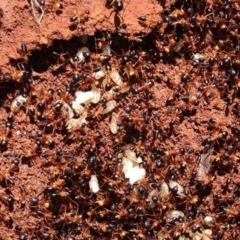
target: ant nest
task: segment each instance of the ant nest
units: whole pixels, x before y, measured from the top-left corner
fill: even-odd
[[[1,82],[3,97],[1,101],[1,134],[0,147],[2,155],[0,178],[1,189],[0,200],[1,209],[0,218],[4,239],[155,239],[159,240],[174,239],[189,240],[240,239],[240,220],[239,204],[240,184],[238,174],[240,170],[239,139],[239,89],[240,83],[239,34],[236,29],[238,19],[239,1],[176,1],[158,16],[140,16],[134,18],[147,34],[143,35],[120,31],[96,31],[94,35],[78,34],[91,18],[91,12],[87,10],[69,18],[69,31],[76,31],[76,36],[67,41],[59,40],[49,47],[43,46],[41,50],[28,51],[27,45],[23,42],[16,51],[20,56],[10,61],[8,66],[2,66]],[[35,20],[39,25],[49,12],[65,12],[64,5],[58,1],[48,2],[35,0],[30,2]],[[125,1],[111,0],[105,3],[119,18],[127,5]]]

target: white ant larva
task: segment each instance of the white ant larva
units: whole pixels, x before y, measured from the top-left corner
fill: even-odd
[[[124,152],[126,157],[130,160],[137,163],[141,163],[142,161],[143,160],[139,157],[136,157],[136,153],[134,151],[127,149],[128,150],[124,150],[126,151]]]
[[[97,80],[101,79],[105,77],[105,73],[102,69],[102,67],[99,71],[95,72],[93,72],[92,77],[96,79]]]
[[[90,190],[94,193],[97,193],[99,191],[99,187],[98,180],[96,176],[97,175],[91,175],[91,178],[89,182],[89,186]]]
[[[122,160],[123,169],[122,170],[125,176],[125,178],[129,178],[129,180],[130,184],[134,184],[136,182],[141,180],[145,177],[146,173],[145,169],[138,164],[142,162],[142,160],[139,156],[137,159],[135,152],[134,152],[130,150],[125,150],[124,154],[125,156]]]
[[[81,92],[83,91],[77,91],[75,94],[76,98],[75,102],[78,104],[85,104],[89,102],[91,102],[91,100],[94,96],[94,95],[93,91]]]
[[[117,134],[118,130],[117,120],[118,116],[114,111],[112,114],[110,125],[110,127],[111,133],[116,134]]]
[[[174,219],[178,219],[180,217],[184,218],[184,213],[182,211],[176,210],[171,210],[167,211],[165,215],[166,217],[168,222],[170,222],[174,220]]]
[[[112,101],[108,101],[106,104],[106,108],[103,110],[103,114],[106,114],[110,112],[117,106],[117,102],[115,100],[111,100]]]
[[[78,61],[77,60],[78,63],[85,62],[85,57],[84,53],[89,52],[90,52],[88,48],[87,47],[83,47],[77,52],[76,56]],[[72,59],[70,59],[71,63],[72,63],[75,61]]]
[[[112,68],[112,70],[110,74],[110,76],[113,82],[119,86],[121,86],[123,83],[120,75],[116,69],[114,68]]]
[[[91,98],[91,102],[95,104],[99,102],[101,97],[101,89],[100,88],[96,88],[93,84],[92,87],[93,97]]]
[[[25,97],[21,95],[20,95],[16,97],[13,101],[10,108],[11,110],[11,112],[15,112],[27,101],[27,97]]]
[[[102,48],[102,53],[107,55],[110,56],[111,56],[111,48],[109,43],[107,43],[103,45]]]

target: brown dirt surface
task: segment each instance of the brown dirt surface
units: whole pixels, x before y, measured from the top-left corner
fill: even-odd
[[[239,0],[196,1],[186,0],[170,1],[140,0],[70,1],[28,1],[6,0],[1,3],[0,22],[1,59],[0,96],[0,239],[38,239],[42,240],[69,239],[155,239],[159,240],[168,239],[240,239],[240,200],[240,187],[239,104],[240,71],[239,44],[240,35],[239,22]],[[97,101],[93,97],[76,104],[83,109],[78,111],[75,106],[77,90],[93,95],[101,98]],[[126,162],[145,171],[145,176],[131,185],[129,180],[135,174],[132,168],[126,166]],[[99,191],[95,191],[89,184],[93,175],[97,176]],[[117,132],[113,133],[109,128],[116,115]],[[110,103],[115,103],[114,108],[105,113]],[[130,177],[126,177],[126,169],[131,170]],[[43,9],[44,13],[42,20],[37,23]],[[96,73],[104,75],[99,79],[95,78]],[[72,121],[79,123],[76,127],[71,126]],[[112,76],[119,73],[117,80]],[[104,48],[112,51],[107,54]]]
[[[9,58],[16,58],[16,49],[19,48],[19,43],[24,41],[30,51],[34,49],[40,49],[44,45],[52,45],[54,41],[62,39],[68,40],[77,34],[81,35],[82,33],[92,35],[94,34],[96,30],[105,31],[103,30],[114,31],[119,28],[122,32],[143,33],[144,35],[144,29],[138,24],[137,17],[145,15],[154,17],[158,17],[162,11],[162,7],[156,1],[148,0],[141,4],[138,0],[126,1],[126,6],[122,12],[118,14],[114,13],[113,8],[106,8],[104,1],[99,2],[90,0],[86,1],[62,1],[63,7],[63,11],[58,13],[51,8],[46,9],[40,25],[36,24],[37,20],[41,15],[41,11],[39,12],[36,5],[33,0],[34,9],[32,8],[31,1],[4,1],[1,5],[1,7],[4,11],[4,16],[1,20],[1,46],[3,46],[0,56],[2,65],[8,64]],[[77,29],[71,30],[70,18],[75,15],[82,16],[87,9],[90,12],[87,20],[80,24]],[[36,18],[32,15],[35,11]]]

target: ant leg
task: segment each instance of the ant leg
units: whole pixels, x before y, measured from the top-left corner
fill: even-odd
[[[110,14],[108,18],[109,20],[112,14],[115,10],[113,9]]]

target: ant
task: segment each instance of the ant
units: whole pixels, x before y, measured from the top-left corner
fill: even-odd
[[[5,226],[11,227],[13,222],[13,220],[11,216],[6,214],[0,213],[0,220],[4,220],[2,221],[7,225]],[[3,239],[1,237],[0,235],[0,239]]]
[[[203,188],[210,186],[212,186],[212,185],[216,178],[216,176],[209,176],[207,175],[203,177],[198,177],[198,180],[197,178],[198,183],[200,183]]]
[[[177,150],[160,150],[160,154],[164,156],[169,158],[174,157],[176,156],[185,154],[185,149],[181,148]]]
[[[89,14],[90,14],[89,10],[85,10],[85,11],[80,13],[77,15],[75,15],[70,18],[70,22],[72,23],[72,27],[74,27],[78,26],[78,29],[80,25],[82,22],[82,24],[88,21],[89,19]]]
[[[206,144],[209,144],[217,142],[218,140],[227,139],[228,133],[227,131],[220,131],[217,133],[212,137],[208,137],[205,141]]]
[[[144,229],[145,230],[141,229],[132,229],[131,228],[130,233],[132,233],[136,234],[137,238],[140,239],[146,239],[146,232],[145,234],[146,230]]]
[[[146,63],[143,59],[139,58],[137,62],[134,65],[134,69],[136,66],[137,73],[138,71],[141,75],[141,76],[146,72],[153,72],[155,69],[154,65],[150,62],[148,62]],[[126,67],[128,67],[128,63],[126,63]],[[135,76],[136,74],[136,76],[140,74],[136,73]]]
[[[47,90],[42,87],[38,88],[37,90],[37,88],[33,89],[32,94],[31,92],[31,97],[33,97],[37,99],[36,106],[37,104],[38,109],[39,109],[43,110],[48,103],[53,97],[53,93],[54,93],[52,89],[49,89]]]
[[[105,63],[109,61],[111,57],[112,56],[107,55],[103,53],[99,53],[101,54],[93,54],[90,56],[91,60],[96,61],[96,60],[100,60],[100,61]]]
[[[153,87],[154,83],[154,82],[150,80],[150,81],[144,84],[144,85],[137,88],[133,88],[134,95],[135,94],[136,94],[142,91],[147,92],[145,93],[149,92],[151,87]]]
[[[226,159],[234,164],[235,163],[239,163],[240,161],[240,157],[234,154],[228,155],[229,154],[225,154],[224,156]]]
[[[49,11],[52,10],[56,12],[58,14],[62,13],[63,5],[58,1],[52,1],[48,3],[44,3],[45,9]]]
[[[66,67],[67,60],[66,60],[65,56],[69,54],[67,53],[60,53],[60,54],[56,52],[53,52],[53,56],[57,59],[57,66],[52,70],[57,71],[59,68],[64,67],[62,68]]]
[[[106,32],[105,36],[104,36],[101,38],[96,40],[98,41],[97,46],[96,48],[101,49],[103,51],[105,49],[107,49],[109,51],[108,54],[109,56],[111,53],[110,46],[112,39],[112,35],[108,32]],[[107,53],[107,51],[104,52]]]
[[[181,25],[183,27],[187,27],[188,26],[193,27],[193,25],[189,23],[189,21],[184,19],[180,19],[180,20],[173,23],[172,25],[176,26],[177,25]]]
[[[183,34],[184,45],[185,43],[188,47],[188,49],[191,49],[194,53],[197,49],[197,46],[196,45],[197,41],[196,40],[195,42],[193,37],[189,37],[185,34]]]
[[[43,238],[53,240],[51,239],[56,239],[57,235],[58,237],[58,232],[56,230],[52,229],[48,229],[47,232],[41,232],[41,235]],[[68,238],[68,240],[71,240],[71,238]]]
[[[151,28],[151,29],[157,27],[155,26],[161,23],[155,19],[154,19],[151,17],[149,18],[145,16],[140,16],[139,18],[138,16],[138,21],[140,25],[148,29]]]
[[[163,37],[166,29],[169,25],[167,22],[163,22],[163,23],[159,21],[156,27],[157,27],[157,31],[159,34],[160,38]]]
[[[208,99],[215,96],[215,92],[216,86],[215,84],[208,84],[205,86],[200,86],[199,89],[202,93],[201,93],[200,97],[205,96],[206,98],[207,99]]]
[[[236,208],[223,208],[223,211],[218,214],[225,214],[228,218],[235,217],[239,217],[240,213]]]
[[[28,58],[29,53],[27,48],[26,44],[22,42],[21,44],[21,48],[19,49],[17,49],[18,54],[19,52],[20,58],[21,59],[22,59],[24,63],[27,63],[29,59]]]
[[[38,216],[44,218],[44,219],[46,222],[51,221],[56,217],[51,213],[49,212],[44,212],[40,210],[38,210],[36,211],[37,215]]]
[[[125,209],[127,208],[121,208],[117,211],[115,212],[117,213],[114,217],[114,218],[120,220],[120,219],[129,218],[134,218],[135,215],[133,211],[133,208]]]
[[[168,42],[169,44],[168,45],[163,47],[163,50],[166,54],[170,54],[173,49],[176,53],[175,49],[176,43],[176,41],[172,38],[174,37],[170,37],[169,39],[168,37]]]
[[[124,40],[127,40],[132,46],[135,42],[136,43],[140,45],[144,44],[144,40],[140,37],[145,37],[143,36],[135,36],[131,33],[128,37],[128,35],[121,34],[123,33],[118,33],[118,37]]]
[[[225,126],[226,126],[226,121],[225,121],[221,119],[212,118],[209,120],[210,124],[211,127],[216,129],[220,129]]]
[[[37,140],[35,144],[29,149],[27,149],[27,150],[22,157],[22,162],[28,162],[26,163],[30,164],[33,162],[34,164],[33,158],[34,158],[38,155],[41,145],[41,141]]]
[[[14,198],[11,191],[9,190],[11,189],[6,189],[6,192],[5,193],[1,191],[0,194],[0,199],[5,205],[9,206],[13,206],[14,200]]]
[[[144,40],[139,37],[135,36],[132,34],[130,34],[127,38],[128,41],[132,44],[134,42],[141,44],[145,43],[144,42]]]
[[[58,189],[58,188],[63,186],[64,184],[65,186],[65,180],[63,179],[60,179],[56,180],[56,181],[52,183],[52,188],[54,189]]]
[[[29,222],[26,223],[28,224],[21,226],[22,225],[17,225],[16,224],[15,229],[17,232],[28,233],[40,233],[41,227],[40,225],[34,225],[33,223]]]
[[[122,0],[107,0],[106,3],[106,7],[109,8],[114,4],[115,9],[117,13],[123,10],[123,4]]]
[[[19,160],[15,159],[17,160],[13,160],[12,163],[12,164],[7,170],[3,171],[0,172],[0,180],[2,181],[4,180],[7,187],[8,183],[7,185],[8,181],[10,184],[14,184],[14,182],[11,176],[12,176],[13,172],[15,172],[19,170],[18,164],[19,166]]]
[[[197,26],[201,26],[199,25],[206,23],[204,22],[209,21],[210,23],[211,19],[207,17],[214,14],[212,13],[209,14],[205,16],[203,16],[193,15],[191,18],[191,22],[197,25]]]
[[[237,38],[238,39],[240,39],[240,34],[239,34],[234,31],[232,31],[228,32],[233,36]]]
[[[126,66],[125,69],[125,74],[127,75],[128,79],[135,78],[133,77],[138,77],[138,73],[134,70],[133,65],[132,66],[131,61],[128,62],[124,65]]]
[[[182,101],[186,104],[186,108],[184,109],[187,109],[191,107],[192,106],[197,106],[199,103],[198,98],[196,96],[192,95],[185,95],[181,97]]]
[[[43,143],[50,147],[54,146],[55,142],[54,140],[50,135],[44,134],[42,137]]]
[[[230,106],[233,102],[234,98],[235,98],[237,93],[237,89],[235,88],[232,89],[227,92],[227,96],[228,95],[226,98],[228,106],[229,104]]]
[[[215,163],[219,163],[221,161],[225,158],[226,154],[228,155],[228,154],[224,149],[220,149],[218,153],[214,156],[214,160],[213,160]]]
[[[3,78],[4,81],[7,82],[15,82],[19,83],[26,79],[29,75],[29,72],[25,70],[18,70],[16,69],[11,67],[10,70],[10,72],[5,74]]]
[[[184,10],[182,9],[176,9],[169,15],[175,19],[178,19],[180,17],[186,17],[186,14]]]
[[[236,194],[229,193],[224,195],[220,194],[215,195],[215,199],[220,203],[225,202],[233,202],[236,197]]]
[[[3,148],[4,147],[4,143],[6,143],[7,145],[8,139],[11,135],[12,123],[13,122],[7,121],[5,124],[6,128],[5,133],[2,138],[1,140],[1,144]]]
[[[24,186],[20,186],[20,190],[21,200],[19,198],[20,201],[21,209],[24,209],[26,205],[26,191]]]
[[[234,88],[232,89],[237,89],[237,91],[240,87],[240,78],[236,76],[235,77],[234,76],[232,80],[233,82]]]
[[[144,118],[140,117],[138,117],[126,116],[124,120],[125,120],[128,125],[135,127],[135,128],[140,130],[141,132],[141,129],[145,126],[144,122]]]
[[[193,195],[189,192],[191,191],[185,189],[183,192],[186,197],[185,198],[183,203],[186,203],[188,205],[193,205],[197,204],[199,200],[198,197],[199,196]]]

